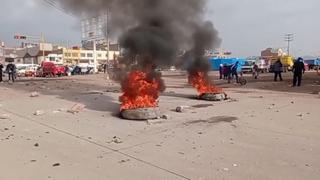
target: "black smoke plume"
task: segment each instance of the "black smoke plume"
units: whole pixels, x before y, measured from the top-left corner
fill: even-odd
[[[209,22],[203,22],[203,16],[207,4],[207,0],[56,0],[63,8],[71,11],[71,12],[80,16],[96,16],[109,10],[111,15],[110,22],[111,32],[115,32],[120,33],[119,41],[124,48],[127,49],[128,61],[132,62],[132,57],[137,55],[150,58],[138,58],[156,65],[172,65],[176,59],[177,52],[182,49],[186,50],[193,49],[195,58],[200,55],[203,48],[212,48],[220,43],[220,39],[217,36],[217,32]]]
[[[150,75],[154,74],[153,78],[157,79],[161,82],[161,78],[152,71],[159,66],[170,66],[175,64],[178,58],[178,54],[183,49],[186,53],[181,58],[184,64],[188,64],[188,70],[189,74],[201,71],[207,74],[210,69],[210,65],[205,57],[205,51],[219,46],[221,40],[218,38],[218,33],[211,22],[207,22],[203,21],[207,0],[56,0],[62,7],[81,17],[91,17],[99,15],[108,11],[111,15],[110,22],[111,32],[115,32],[119,37],[120,44],[126,51],[123,61],[128,69],[133,67],[143,69],[151,69]],[[130,72],[130,69],[125,70]]]

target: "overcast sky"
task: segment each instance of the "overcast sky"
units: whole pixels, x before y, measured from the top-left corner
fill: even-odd
[[[240,56],[244,57],[253,55],[259,55],[261,50],[268,47],[285,47],[284,34],[291,33],[295,34],[292,50],[295,55],[316,55],[320,56],[320,35],[320,21],[318,20],[319,14],[320,0],[218,0],[209,0],[207,18],[213,21],[220,34],[223,41],[221,47],[225,50],[233,51],[234,56]],[[80,44],[81,38],[79,19],[66,14],[47,5],[40,0],[1,0],[0,11],[0,40],[4,41],[9,45],[16,45],[19,43],[13,39],[14,34],[18,33],[37,36],[43,32],[47,40],[53,42],[67,45]]]

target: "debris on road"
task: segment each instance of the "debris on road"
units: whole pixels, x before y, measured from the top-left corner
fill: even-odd
[[[125,159],[127,160],[122,160],[118,162],[120,163],[125,163],[130,161],[130,159]]]
[[[55,167],[60,166],[60,163],[56,163],[51,166]]]
[[[115,136],[114,136],[112,140],[106,143],[113,143],[120,144],[124,142],[119,138],[120,137]]]
[[[66,112],[66,110],[61,108],[58,109],[53,111],[54,114],[62,112]]]
[[[93,95],[101,95],[105,94],[101,91],[89,91],[82,94]]]
[[[303,117],[303,113],[298,113],[297,116],[299,117]]]
[[[5,114],[0,114],[0,119],[5,120],[6,119],[10,119],[9,115]]]
[[[176,108],[176,112],[183,113],[190,109],[192,107],[188,106],[179,106]]]
[[[37,92],[32,92],[30,96],[31,97],[39,97],[39,93]]]
[[[161,116],[161,119],[165,119],[165,120],[169,119],[169,116],[164,114],[164,115]]]
[[[45,112],[41,110],[36,110],[38,111],[34,112],[34,115],[37,116],[41,116],[45,114]]]
[[[223,172],[224,171],[228,172],[229,170],[229,168],[223,168]]]
[[[85,109],[85,105],[83,104],[78,103],[74,105],[66,112],[74,114],[79,113]]]
[[[238,100],[233,98],[230,98],[226,101],[229,102],[238,102]]]
[[[37,143],[34,144],[35,147],[39,147],[39,144]]]

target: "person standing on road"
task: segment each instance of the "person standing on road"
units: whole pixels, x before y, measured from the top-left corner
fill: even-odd
[[[279,75],[280,81],[283,81],[282,76],[282,70],[283,66],[280,59],[279,59],[275,62],[274,67],[274,81],[277,81]]]
[[[231,66],[231,73],[233,78],[235,75],[236,79],[237,84],[239,81],[238,72],[237,72],[239,65],[239,61],[236,62],[236,63]]]
[[[223,73],[224,75],[223,71],[224,67],[223,64],[220,64],[219,70],[220,80],[223,79]]]
[[[0,84],[3,80],[2,78],[3,74],[3,67],[4,67],[0,62]]]
[[[259,67],[258,66],[254,61],[252,69],[254,79],[258,79],[259,73]]]
[[[103,66],[104,74],[108,73],[107,72],[107,69],[108,67],[106,62]]]
[[[293,85],[291,86],[295,87],[296,85],[301,86],[302,77],[302,74],[306,73],[305,72],[305,68],[303,60],[303,58],[299,57],[294,64],[294,65],[292,70],[294,75],[293,80]]]
[[[16,77],[15,75],[16,71],[16,66],[11,62],[7,65],[6,69],[6,73],[7,71],[9,76],[9,81],[12,80],[10,81],[14,82]]]

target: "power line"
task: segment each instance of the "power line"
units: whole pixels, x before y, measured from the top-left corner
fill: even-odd
[[[77,18],[77,16],[76,16],[72,13],[70,12],[66,9],[58,5],[56,1],[52,0],[42,0],[42,2],[59,11],[64,14],[69,15],[69,16]]]

